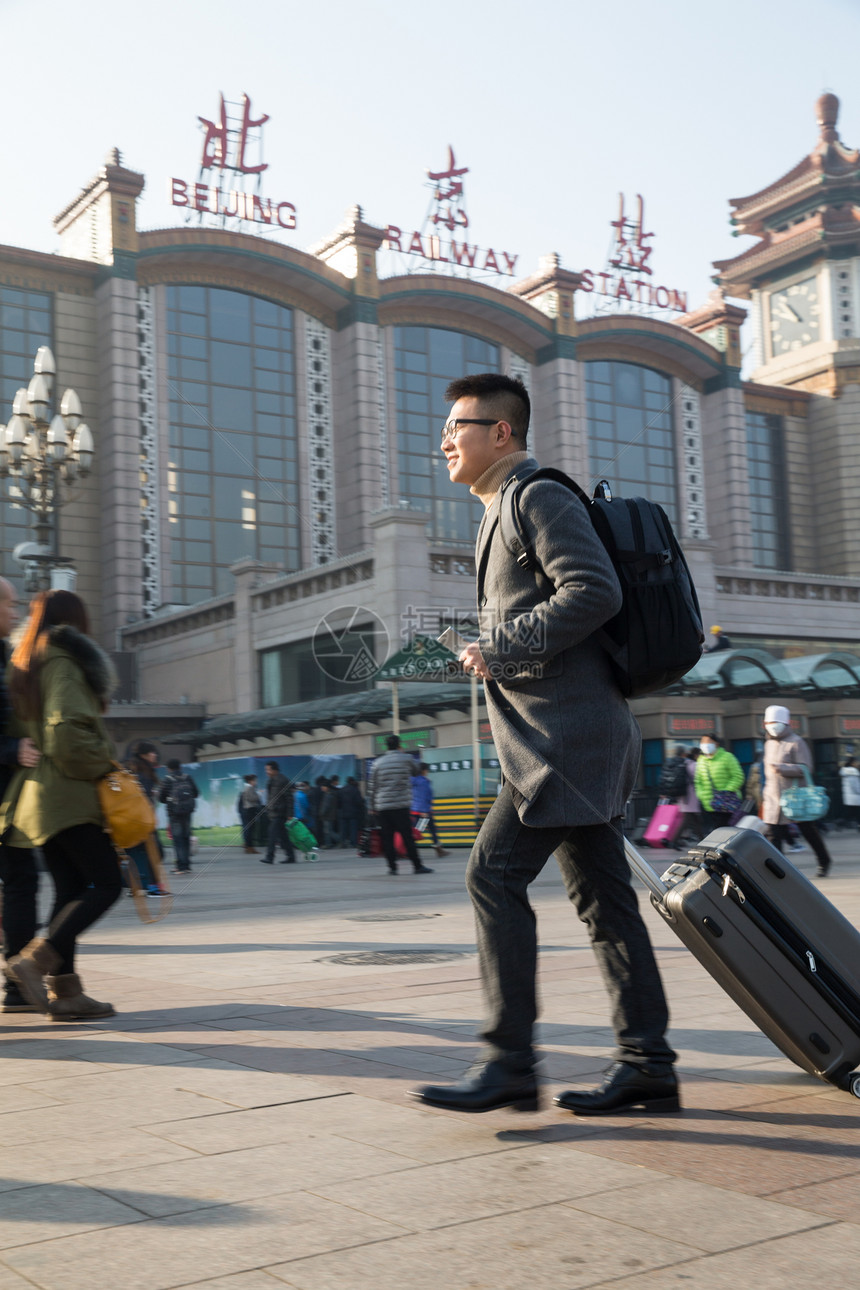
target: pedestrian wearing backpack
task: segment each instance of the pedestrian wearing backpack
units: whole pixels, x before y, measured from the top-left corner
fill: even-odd
[[[587,927],[611,1000],[616,1042],[615,1061],[598,1091],[565,1091],[555,1101],[580,1114],[609,1114],[637,1106],[656,1111],[678,1108],[675,1054],[664,1039],[669,1018],[662,986],[625,857],[621,818],[638,772],[641,739],[638,727],[613,677],[607,652],[594,634],[621,609],[622,593],[614,568],[582,502],[557,480],[541,478],[523,487],[518,508],[539,567],[522,567],[499,534],[499,489],[514,472],[538,469],[526,450],[530,403],[522,381],[485,373],[452,382],[445,395],[455,402],[441,438],[450,479],[477,494],[486,506],[476,545],[477,590],[481,635],[458,656],[466,671],[483,678],[493,737],[504,778],[502,787],[483,823],[467,864],[467,886],[475,909],[479,958],[488,1011],[483,1058],[458,1085],[420,1087],[411,1094],[430,1104],[460,1111],[482,1111],[507,1106],[537,1110],[539,1100],[533,1034],[537,1014],[535,917],[527,890],[555,852],[572,903]]]
[[[175,867],[171,872],[175,874],[190,873],[191,821],[199,794],[196,785],[189,775],[182,771],[180,761],[174,757],[167,762],[168,773],[161,785],[158,796],[160,802],[166,805],[169,825],[175,853]]]

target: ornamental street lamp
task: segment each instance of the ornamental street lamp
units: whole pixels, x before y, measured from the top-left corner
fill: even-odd
[[[92,464],[94,446],[92,432],[82,420],[80,399],[74,390],[67,388],[61,399],[58,413],[51,415],[55,370],[54,356],[46,345],[38,349],[34,363],[34,374],[27,388],[18,389],[14,399],[11,418],[5,428],[0,424],[0,476],[14,479],[17,492],[14,500],[31,511],[36,542],[16,546],[15,556],[26,567],[25,586],[28,591],[73,585],[74,577],[71,558],[58,555],[57,547],[56,513],[69,498],[62,495],[62,487],[88,475]]]

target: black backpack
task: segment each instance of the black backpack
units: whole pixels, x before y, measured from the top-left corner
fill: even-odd
[[[520,516],[519,502],[523,489],[530,483],[543,478],[563,484],[584,504],[593,526],[611,560],[620,581],[624,601],[619,612],[600,629],[598,636],[609,657],[618,686],[625,697],[636,697],[657,691],[679,680],[700,660],[704,638],[700,609],[691,575],[668,518],[661,506],[642,498],[613,498],[608,482],[601,479],[591,500],[574,480],[558,469],[541,468],[523,476],[511,475],[502,487],[500,502],[500,532],[505,545],[522,569],[534,569],[544,577]]]
[[[662,767],[657,786],[660,796],[675,799],[686,796],[689,785],[686,763],[684,757],[675,757],[666,761]]]
[[[190,779],[185,774],[175,779],[166,797],[166,803],[169,814],[178,817],[190,816],[195,808],[195,792]]]

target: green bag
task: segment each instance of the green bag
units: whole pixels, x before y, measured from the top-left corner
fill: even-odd
[[[314,850],[317,845],[317,840],[313,834],[302,821],[294,817],[286,822],[286,830],[289,837],[294,846],[303,852],[308,853]]]

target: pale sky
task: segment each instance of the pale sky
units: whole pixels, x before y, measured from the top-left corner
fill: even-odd
[[[860,145],[860,0],[724,0],[719,6],[699,0],[526,0],[434,0],[419,4],[386,0],[255,0],[247,5],[221,0],[82,0],[0,0],[4,200],[0,216],[0,242],[51,251],[59,247],[51,219],[97,171],[111,147],[120,147],[125,164],[147,176],[139,211],[140,228],[159,228],[181,223],[167,198],[169,177],[196,178],[202,140],[196,117],[215,117],[219,92],[236,101],[247,91],[255,114],[266,112],[264,193],[297,206],[297,229],[279,240],[304,249],[334,229],[350,204],[359,202],[372,222],[419,229],[427,206],[426,169],[442,169],[451,143],[465,176],[470,236],[481,245],[518,254],[517,277],[535,271],[539,254],[557,251],[568,269],[603,269],[619,191],[644,194],[647,226],[656,233],[652,260],[656,281],[688,291],[690,308],[705,301],[713,260],[736,254],[750,243],[730,237],[728,198],[752,192],[777,178],[811,150],[817,138],[813,102],[826,87],[842,98],[839,130],[848,146]]]

